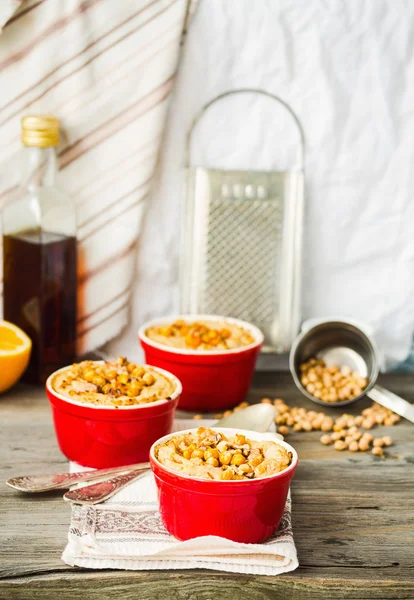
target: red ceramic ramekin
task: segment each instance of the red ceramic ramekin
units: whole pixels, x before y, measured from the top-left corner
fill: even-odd
[[[280,473],[260,479],[228,481],[201,479],[178,473],[161,464],[155,457],[154,450],[156,446],[168,440],[172,434],[158,440],[150,449],[150,462],[158,490],[160,513],[164,524],[169,533],[181,541],[201,536],[213,535],[244,543],[260,543],[269,538],[278,526],[282,517],[291,480],[294,474],[298,460],[297,454],[293,447],[283,441],[276,440],[272,433],[263,434],[244,430],[212,428],[216,431],[229,435],[242,432],[248,439],[276,441],[292,453],[292,461],[289,467]],[[195,428],[185,432],[196,432]]]
[[[171,432],[175,410],[182,388],[180,381],[173,375],[161,369],[154,368],[173,382],[175,386],[175,390],[170,400],[160,400],[149,404],[122,407],[89,405],[64,397],[53,389],[52,384],[53,378],[67,367],[52,374],[46,382],[46,393],[51,404],[57,440],[62,453],[70,460],[87,467],[100,468],[120,466],[148,461],[150,447],[158,438]],[[104,361],[96,361],[100,364]]]
[[[219,410],[233,407],[243,401],[248,391],[253,374],[257,357],[263,342],[263,335],[258,328],[246,322],[234,318],[211,315],[180,315],[176,316],[160,318],[146,323],[139,329],[138,336],[145,353],[145,359],[148,364],[168,370],[179,378],[183,386],[183,391],[179,403],[179,409],[198,411],[202,412]],[[222,350],[202,351],[175,348],[155,342],[147,337],[145,332],[152,327],[172,323],[178,319],[190,322],[205,320],[233,323],[247,330],[253,337],[255,341],[247,346],[230,350]]]

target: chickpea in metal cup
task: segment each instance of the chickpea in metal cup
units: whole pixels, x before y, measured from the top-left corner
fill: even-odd
[[[362,377],[357,371],[352,371],[350,367],[345,365],[341,367],[334,365],[328,367],[323,359],[311,358],[300,365],[300,380],[305,389],[313,396],[318,399],[328,403],[333,403],[352,399],[358,397],[368,385],[368,378]]]

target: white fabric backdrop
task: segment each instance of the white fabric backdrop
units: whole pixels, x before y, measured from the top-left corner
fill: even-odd
[[[136,328],[149,318],[178,310],[178,262],[184,140],[192,118],[204,103],[226,90],[239,87],[260,87],[280,96],[292,106],[303,125],[307,141],[306,175],[307,189],[303,317],[348,316],[370,323],[386,356],[388,367],[407,357],[414,327],[414,167],[414,84],[414,2],[407,0],[272,0],[229,0],[223,1],[201,0],[187,37],[163,145],[157,184],[147,211],[144,229],[140,242],[131,327],[106,348],[112,353],[123,352],[137,358]],[[248,97],[226,102],[209,113],[194,146],[194,162],[208,166],[250,168],[282,168],[290,162],[295,139],[289,127],[280,127],[276,122],[279,116],[267,99]]]

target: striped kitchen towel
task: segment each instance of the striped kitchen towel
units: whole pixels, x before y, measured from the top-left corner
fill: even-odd
[[[61,3],[52,0],[4,1],[0,14],[0,72],[1,86],[0,109],[0,211],[19,183],[20,119],[22,115],[37,112],[55,114],[62,122],[62,140],[59,149],[60,185],[76,200],[79,226],[79,286],[78,355],[96,349],[118,334],[128,322],[129,302],[134,273],[136,250],[146,201],[149,195],[166,117],[168,103],[179,58],[180,46],[187,21],[195,5],[194,0],[69,0]]]

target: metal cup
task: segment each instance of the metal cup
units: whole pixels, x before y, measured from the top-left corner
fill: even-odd
[[[289,364],[294,381],[299,390],[307,397],[314,402],[326,406],[328,403],[316,398],[305,389],[300,380],[300,365],[310,358],[315,357],[324,360],[327,366],[349,366],[352,371],[356,371],[363,377],[367,378],[368,384],[361,394],[351,399],[329,403],[332,406],[344,406],[357,401],[366,395],[376,402],[390,409],[394,412],[414,422],[414,406],[388,390],[376,384],[379,373],[379,354],[375,343],[369,334],[354,323],[341,320],[333,320],[320,322],[302,331],[293,344],[290,351]]]

